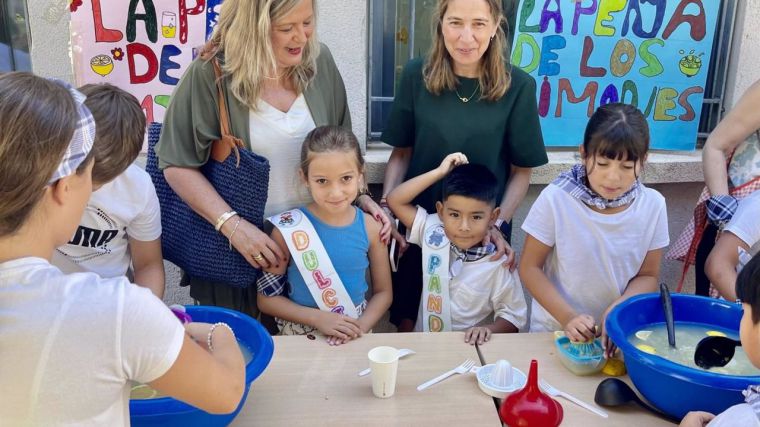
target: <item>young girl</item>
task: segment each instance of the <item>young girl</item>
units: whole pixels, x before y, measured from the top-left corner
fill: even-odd
[[[389,261],[386,248],[380,237],[380,224],[352,204],[364,187],[363,178],[364,162],[356,137],[348,130],[335,126],[316,127],[306,137],[302,145],[299,175],[315,201],[302,208],[285,212],[269,219],[275,226],[272,237],[284,251],[289,251],[291,258],[289,265],[283,264],[266,269],[258,283],[258,304],[262,311],[276,317],[282,334],[306,334],[318,331],[326,336],[329,345],[338,345],[359,337],[370,330],[390,306],[392,298]],[[373,294],[369,301],[364,301],[367,290],[366,271],[370,267]]]
[[[615,349],[608,341],[603,326],[607,314],[615,305],[636,294],[656,291],[662,252],[669,242],[665,200],[657,191],[646,187],[639,180],[649,146],[649,132],[647,122],[639,110],[627,104],[614,103],[600,107],[592,116],[586,128],[580,152],[582,162],[560,176],[543,190],[533,205],[522,227],[527,234],[519,270],[521,279],[533,296],[530,331],[550,331],[563,329],[572,341],[587,341],[601,334],[608,357]]]
[[[64,274],[49,262],[55,248],[67,242],[75,231],[92,191],[90,151],[95,133],[94,119],[83,103],[84,96],[63,82],[43,79],[28,73],[0,74],[0,281],[0,411],[3,425],[129,425],[129,392],[134,382],[147,383],[157,390],[213,413],[229,413],[237,407],[244,389],[245,376],[242,356],[230,328],[223,324],[189,323],[185,328],[150,290],[129,283],[125,278],[102,279],[94,273]]]

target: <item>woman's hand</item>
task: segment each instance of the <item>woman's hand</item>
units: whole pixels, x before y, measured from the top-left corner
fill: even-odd
[[[587,314],[582,314],[574,317],[565,325],[564,330],[567,337],[573,342],[588,342],[594,340],[596,336],[596,324],[594,318]]]
[[[386,245],[388,245],[392,236],[393,226],[393,217],[388,215],[388,213],[376,203],[372,199],[369,195],[364,194],[357,197],[357,205],[365,212],[373,217],[378,222],[382,225],[380,231],[381,241]]]
[[[503,264],[503,267],[508,268],[513,272],[517,266],[515,253],[500,231],[494,227],[490,227],[488,232],[485,237],[483,243],[484,246],[490,242],[496,246],[496,251],[489,260],[494,261],[500,259],[504,254],[507,257]]]
[[[266,234],[254,225],[244,219],[240,218],[240,222],[232,235],[233,228],[225,230],[228,226],[232,227],[237,220],[233,218],[225,223],[222,232],[227,236],[231,236],[230,242],[235,249],[255,268],[264,269],[278,268],[281,263],[287,262],[287,256],[276,243]]]
[[[357,319],[342,314],[318,310],[314,325],[320,332],[329,337],[333,337],[344,342],[360,337],[362,334],[361,326]],[[328,339],[328,343],[336,341]]]

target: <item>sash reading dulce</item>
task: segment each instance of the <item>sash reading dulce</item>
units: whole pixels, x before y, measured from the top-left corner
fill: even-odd
[[[449,285],[450,278],[449,269],[450,243],[444,232],[443,225],[436,214],[430,214],[426,223],[426,228],[424,232],[422,245],[423,269],[422,318],[422,327],[425,332],[432,332],[451,331],[451,323]]]
[[[280,230],[291,254],[292,258],[304,280],[312,296],[321,310],[344,314],[353,318],[358,318],[358,314],[350,296],[335,269],[313,225],[300,209],[293,209],[271,217],[267,219]]]

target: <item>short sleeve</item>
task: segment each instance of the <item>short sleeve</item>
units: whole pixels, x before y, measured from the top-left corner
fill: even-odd
[[[209,62],[205,62],[200,57],[195,59],[183,76],[172,94],[171,100],[164,117],[160,139],[155,151],[159,159],[159,167],[164,168],[168,166],[189,167],[197,168],[205,164],[208,160],[212,143],[220,137],[220,127],[217,108],[217,90],[214,81],[213,65]]]
[[[724,231],[729,231],[743,241],[747,246],[752,247],[760,240],[760,221],[756,220],[760,217],[760,191],[743,199],[739,203],[736,213],[726,227]]]
[[[669,245],[669,234],[668,227],[667,210],[665,200],[659,193],[657,193],[658,199],[658,210],[655,231],[649,250],[654,250],[664,248]]]
[[[160,208],[155,189],[149,177],[146,173],[145,175],[146,180],[143,184],[145,198],[142,208],[136,217],[127,225],[126,230],[128,237],[142,242],[153,241],[159,238],[162,234]]]
[[[538,197],[532,205],[522,225],[522,230],[529,234],[547,246],[553,247],[556,242],[556,231],[554,213],[551,205],[550,194],[553,190],[550,184],[540,193]]]
[[[147,383],[151,382],[165,374],[177,359],[183,343],[185,333],[182,325],[163,302],[153,295],[150,290],[129,283],[125,288],[125,295],[122,309],[121,341],[122,364],[126,377],[136,382]]]
[[[428,216],[427,212],[423,207],[417,206],[416,214],[411,228],[407,232],[406,238],[408,242],[420,246],[424,239],[424,231]]]
[[[417,59],[409,62],[404,68],[399,82],[396,88],[389,118],[385,130],[382,135],[381,140],[390,145],[396,147],[414,147],[415,137],[414,87],[415,80],[421,79],[420,70],[421,65]]]
[[[535,79],[520,69],[512,68],[512,86],[508,91],[514,91],[515,100],[507,120],[505,143],[508,144],[508,150],[503,150],[509,153],[509,160],[514,166],[529,168],[536,167],[546,164],[548,160],[542,134],[537,107]]]
[[[521,331],[525,329],[527,325],[527,306],[522,287],[519,277],[516,271],[510,273],[508,270],[503,273],[503,279],[494,285],[491,297],[491,302],[494,313],[494,320],[500,317],[510,322]]]

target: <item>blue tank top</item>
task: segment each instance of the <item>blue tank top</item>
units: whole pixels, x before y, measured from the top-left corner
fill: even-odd
[[[354,304],[359,305],[364,301],[368,286],[366,279],[366,271],[369,266],[368,254],[369,244],[364,222],[363,212],[357,207],[354,221],[350,225],[337,227],[326,224],[319,220],[305,207],[300,207],[301,211],[308,217],[320,238],[335,269],[343,283]],[[291,300],[300,305],[308,307],[319,308],[308,289],[296,265],[291,261],[287,271],[290,287],[288,295]]]

